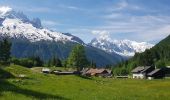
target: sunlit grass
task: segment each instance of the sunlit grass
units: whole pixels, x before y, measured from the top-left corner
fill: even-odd
[[[114,99],[123,100],[169,100],[170,98],[170,79],[156,80],[145,80],[123,79],[102,78],[98,78],[86,79],[78,76],[71,75],[67,76],[60,76],[45,74],[37,73],[30,70],[31,69],[24,68],[20,66],[14,66],[13,64],[13,66],[5,68],[6,71],[10,71],[13,75],[17,76],[19,74],[24,74],[28,77],[24,79],[20,79],[18,78],[3,80],[9,84],[0,84],[1,86],[0,87],[6,87],[0,90],[0,99],[10,100],[13,99],[19,100],[34,99],[41,99],[45,97],[42,95],[47,95],[48,97],[44,99],[55,99],[59,97],[58,99],[62,99],[81,100],[116,100]],[[19,89],[25,93],[16,92],[15,89]],[[15,85],[14,91],[9,90],[11,86],[12,89]],[[26,92],[32,92],[36,95],[32,96],[31,97],[32,94]]]

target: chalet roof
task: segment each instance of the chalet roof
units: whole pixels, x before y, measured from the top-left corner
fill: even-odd
[[[142,72],[145,72],[150,68],[152,67],[150,66],[146,66],[145,65],[144,70],[140,71]]]
[[[104,71],[104,69],[94,69],[92,68],[88,70],[87,73],[100,73]]]
[[[138,67],[137,67],[130,72],[135,73],[143,73],[149,69],[150,68],[152,67],[150,66],[140,66]]]
[[[43,68],[42,71],[44,72],[45,71],[49,72],[51,70],[48,68]]]
[[[170,68],[170,66],[165,66],[168,68]]]
[[[89,69],[90,68],[84,68],[80,71],[83,73],[87,72]]]
[[[160,71],[162,69],[156,69],[154,70],[147,75],[151,76]]]
[[[73,74],[75,72],[58,72],[56,73],[65,74]]]
[[[107,72],[111,74],[112,72],[112,70],[107,70]]]
[[[143,69],[144,71],[144,67],[140,66],[141,67],[137,67],[130,72],[135,73],[142,71]]]
[[[84,68],[79,72],[83,74],[81,75],[85,75],[88,70],[90,69],[88,68]]]
[[[89,69],[86,73],[88,74],[92,74],[101,73],[105,71],[107,71],[109,74],[109,71],[105,69],[94,69],[93,68]]]

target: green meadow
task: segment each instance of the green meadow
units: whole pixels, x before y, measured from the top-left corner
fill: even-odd
[[[150,80],[125,79],[103,78],[87,78],[78,76],[70,75],[64,76],[60,76],[49,74],[45,74],[39,73],[23,67],[15,65],[11,65],[10,67],[1,68],[0,73],[1,73],[0,86],[0,100],[30,100],[35,99],[60,100],[170,100],[170,79]],[[26,75],[25,78],[20,78],[16,76],[22,74]]]

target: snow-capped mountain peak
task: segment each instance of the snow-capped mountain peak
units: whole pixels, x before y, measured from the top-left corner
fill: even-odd
[[[34,18],[33,20],[28,19],[28,17],[22,12],[17,12],[8,7],[0,7],[0,37],[6,37],[10,38],[15,39],[27,40],[31,42],[35,42],[44,40],[47,41],[56,41],[56,42],[60,41],[64,43],[68,41],[69,42],[74,42],[82,44],[84,44],[84,42],[80,39],[79,38],[74,36],[70,34],[64,34],[60,32],[55,32],[42,27],[41,22],[42,21],[38,18]]]
[[[0,17],[1,19],[10,18],[15,19],[19,19],[26,22],[27,20],[29,22],[30,21],[27,17],[23,12],[18,12],[9,7],[5,6],[1,6],[3,7],[0,7]]]
[[[100,38],[96,38],[92,40],[91,43],[88,43],[92,46],[103,50],[110,53],[114,53],[113,52],[123,56],[132,56],[136,53],[134,52],[143,52],[147,49],[151,49],[149,48],[153,47],[153,45],[145,42],[138,42],[125,39],[126,40],[116,40],[106,39]]]
[[[1,8],[0,6],[0,15],[1,17],[5,16],[8,12],[12,11],[12,8],[6,6],[2,6]]]

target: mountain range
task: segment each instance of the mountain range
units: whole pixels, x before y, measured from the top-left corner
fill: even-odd
[[[150,49],[154,45],[146,42],[139,42],[127,40],[128,39],[122,40],[113,40],[109,38],[108,39],[102,38],[98,37],[100,38],[96,38],[92,40],[89,44],[90,45],[94,47],[98,48],[105,51],[109,53],[116,53],[124,57],[130,57],[135,56],[133,55],[137,52],[138,53],[144,52],[146,49]]]
[[[61,59],[66,59],[72,49],[76,44],[80,44],[85,46],[86,54],[89,61],[93,61],[97,63],[98,66],[104,66],[108,64],[115,64],[123,60],[128,56],[133,56],[135,52],[142,52],[146,49],[150,48],[154,45],[144,42],[138,43],[134,41],[126,40],[119,41],[117,40],[110,40],[94,39],[88,44],[84,43],[80,38],[68,33],[65,33],[57,32],[47,29],[42,26],[41,21],[39,18],[35,18],[31,20],[22,12],[17,12],[12,9],[8,7],[3,7],[4,10],[0,10],[0,39],[8,37],[12,42],[12,48],[11,52],[13,56],[21,58],[21,57],[40,56],[43,60],[47,60],[54,56],[56,56],[60,58]]]

